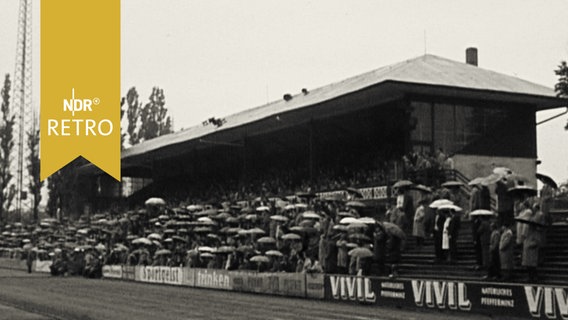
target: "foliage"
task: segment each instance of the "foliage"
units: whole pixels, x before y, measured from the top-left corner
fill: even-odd
[[[566,61],[562,61],[558,67],[559,68],[554,71],[557,76],[559,77],[557,82],[555,86],[555,90],[557,94],[558,97],[568,98],[568,66]],[[568,121],[564,129],[568,130]]]
[[[2,103],[0,111],[2,112],[2,116],[0,124],[0,219],[2,219],[5,212],[7,212],[15,195],[15,186],[9,184],[13,176],[10,171],[10,160],[11,152],[14,146],[13,134],[15,123],[15,116],[10,114],[10,97],[11,83],[9,74],[6,74],[3,87],[1,91]]]
[[[126,98],[127,106],[127,119],[128,123],[127,130],[130,145],[134,145],[139,143],[140,139],[138,132],[138,125],[140,117],[140,113],[142,106],[138,99],[139,97],[135,87],[132,87],[128,92]]]
[[[29,175],[29,183],[28,188],[33,200],[32,205],[33,221],[37,222],[39,215],[39,205],[42,199],[41,190],[43,186],[43,182],[40,178],[40,169],[39,150],[40,132],[35,123],[27,133],[27,146],[30,151],[28,157],[28,163],[27,167]]]
[[[141,109],[140,114],[141,125],[139,128],[139,137],[141,141],[149,140],[172,132],[172,121],[165,106],[165,97],[162,88],[154,87],[149,98],[149,102]]]

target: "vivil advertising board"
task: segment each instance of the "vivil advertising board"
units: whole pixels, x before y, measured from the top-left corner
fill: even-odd
[[[521,317],[539,319],[568,319],[568,288],[562,287],[496,283],[437,280],[411,279],[391,279],[371,277],[358,277],[343,275],[327,275],[324,282],[325,298],[329,300],[345,301],[415,309],[417,308],[460,311],[470,313]]]

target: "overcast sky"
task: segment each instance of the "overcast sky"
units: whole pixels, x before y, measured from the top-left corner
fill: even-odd
[[[479,48],[479,66],[488,69],[552,87],[557,79],[553,72],[561,60],[568,60],[568,1],[555,0],[541,1],[376,1],[272,1],[122,0],[122,93],[135,85],[144,101],[150,95],[152,86],[164,88],[168,108],[173,116],[176,130],[195,125],[212,116],[220,117],[280,99],[284,93],[298,93],[301,88],[315,88],[393,63],[429,53],[464,62],[465,50],[469,45]],[[567,117],[563,117],[538,127],[538,156],[543,162],[538,171],[562,181],[568,179],[568,133],[563,130]],[[18,0],[0,0],[0,73],[14,73]],[[39,1],[34,0],[34,46],[35,66],[39,64]],[[39,76],[36,67],[34,100],[37,107],[39,99]],[[562,110],[558,109],[537,115],[541,120]]]

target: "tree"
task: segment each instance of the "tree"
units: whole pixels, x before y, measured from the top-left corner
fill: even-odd
[[[139,131],[139,136],[140,140],[149,140],[165,134],[172,133],[172,121],[165,106],[165,97],[162,88],[154,87],[149,98],[149,102],[141,109],[140,113],[141,125]]]
[[[0,219],[4,219],[4,213],[8,211],[15,194],[15,186],[10,184],[11,179],[13,177],[10,170],[10,155],[14,146],[13,133],[15,122],[15,116],[10,114],[10,97],[11,83],[9,74],[6,74],[3,87],[0,93],[2,97],[2,102],[0,110],[2,112],[2,116],[0,124]]]
[[[568,66],[566,61],[562,61],[557,70],[554,71],[555,73],[559,78],[557,83],[555,86],[555,90],[557,94],[558,97],[567,98],[568,98]],[[568,130],[568,121],[564,129]]]
[[[29,183],[28,188],[33,200],[32,207],[33,217],[33,221],[37,223],[39,216],[39,212],[38,208],[42,198],[41,194],[41,190],[43,186],[43,181],[40,180],[40,171],[39,148],[40,132],[34,121],[34,125],[32,127],[27,133],[27,146],[29,150],[27,170],[29,174]]]
[[[141,104],[139,101],[139,96],[134,86],[127,92],[126,101],[128,106],[126,111],[128,124],[127,128],[127,132],[129,139],[130,145],[134,145],[140,143],[140,138],[138,132],[138,125],[140,117],[140,112],[142,108]]]
[[[84,158],[80,157],[71,162],[48,178],[49,197],[47,207],[47,211],[50,216],[55,217],[58,211],[62,212],[60,218],[65,217],[75,219],[81,215],[85,201],[87,179],[81,179],[79,172],[80,167],[88,163]]]

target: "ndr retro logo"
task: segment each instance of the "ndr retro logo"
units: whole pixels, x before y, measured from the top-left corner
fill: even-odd
[[[75,119],[75,113],[91,113],[95,112],[94,107],[98,106],[101,102],[99,98],[87,99],[89,98],[75,98],[75,88],[72,88],[70,99],[63,98],[63,111],[71,113],[72,119],[48,119],[48,136],[109,136],[113,131],[113,124],[111,120],[107,119],[95,120],[96,119],[83,118]]]

